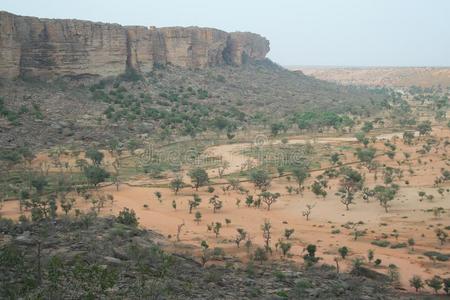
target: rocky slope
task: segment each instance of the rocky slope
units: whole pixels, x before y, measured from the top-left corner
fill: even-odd
[[[361,88],[341,86],[285,70],[267,61],[249,62],[238,68],[227,65],[195,70],[181,67],[169,66],[153,70],[136,81],[125,80],[124,76],[106,79],[86,78],[81,79],[57,78],[48,81],[0,79],[0,147],[13,147],[25,145],[38,149],[47,149],[61,143],[74,144],[88,144],[94,141],[103,143],[112,138],[126,140],[144,135],[155,139],[169,130],[171,138],[203,134],[216,136],[217,120],[236,126],[237,133],[247,130],[268,130],[263,127],[272,123],[291,119],[295,112],[308,111],[332,111],[340,114],[351,113],[355,116],[365,117],[380,110],[386,96]]]
[[[0,10],[0,76],[7,78],[45,76],[71,76],[94,75],[105,76],[118,75],[129,70],[144,72],[150,71],[156,66],[173,65],[188,68],[201,68],[225,64],[240,65],[248,59],[255,60],[264,59],[269,49],[269,42],[264,38],[256,34],[239,32],[229,33],[217,29],[192,27],[185,28],[179,27],[162,28],[135,26],[123,26],[116,24],[98,23],[76,20],[43,19],[32,17],[19,16]]]
[[[304,269],[292,262],[286,261],[282,263],[271,262],[246,264],[215,249],[207,266],[202,268],[198,258],[192,257],[191,253],[195,251],[192,247],[179,243],[175,244],[183,254],[163,252],[164,245],[171,243],[154,232],[118,223],[116,218],[97,218],[91,214],[82,214],[75,219],[68,218],[58,219],[53,226],[44,221],[39,223],[26,221],[15,224],[8,220],[0,218],[0,262],[0,294],[2,299],[200,299],[409,299],[413,296],[393,290],[385,277],[362,268],[357,272],[336,274],[332,266],[315,267]]]

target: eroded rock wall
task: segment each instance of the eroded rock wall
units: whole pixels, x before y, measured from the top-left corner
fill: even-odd
[[[259,35],[251,33],[228,33],[217,29],[192,27],[173,27],[161,28],[137,26],[130,26],[75,20],[58,20],[19,16],[5,12],[0,12],[0,77],[13,78],[21,76],[70,76],[93,75],[103,76],[118,75],[130,68],[140,72],[148,72],[156,65],[165,65],[170,64],[187,68],[201,68],[224,64],[242,65],[247,59],[258,60],[264,59],[269,49],[269,42]]]

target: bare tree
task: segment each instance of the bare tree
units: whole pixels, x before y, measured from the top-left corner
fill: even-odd
[[[178,242],[180,241],[180,236],[182,228],[185,226],[185,222],[183,219],[183,222],[181,224],[177,225],[177,233],[176,237]]]
[[[313,208],[314,208],[316,204],[307,204],[305,209],[302,213],[303,216],[306,217],[307,222],[308,220]]]

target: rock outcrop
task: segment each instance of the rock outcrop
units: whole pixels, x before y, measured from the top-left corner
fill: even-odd
[[[241,65],[248,60],[259,60],[264,59],[269,50],[269,41],[257,34],[240,32],[230,33],[210,28],[186,27],[172,27],[162,28],[135,26],[125,26],[76,20],[58,20],[19,16],[6,12],[0,12],[0,77],[13,78],[21,76],[41,77],[54,76],[75,76],[92,75],[103,76],[118,75],[130,69],[140,72],[148,72],[158,65],[170,64],[187,68],[202,68],[224,64]]]

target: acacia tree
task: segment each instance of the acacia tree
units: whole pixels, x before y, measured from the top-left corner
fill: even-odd
[[[208,261],[209,261],[211,257],[211,253],[209,249],[209,246],[206,241],[203,240],[201,243],[202,253],[201,259],[201,263],[202,267],[204,267]]]
[[[213,213],[216,213],[216,211],[221,209],[222,207],[222,202],[219,198],[219,196],[215,195],[209,199],[209,203],[213,206]]]
[[[224,162],[219,166],[218,171],[219,178],[222,178],[226,169],[229,167],[229,163],[226,161]]]
[[[412,145],[414,140],[415,135],[414,132],[415,131],[405,131],[403,134],[403,140],[404,144],[408,145]]]
[[[344,261],[347,256],[349,252],[349,249],[345,246],[342,247],[337,250],[342,258],[343,260],[344,258]]]
[[[427,285],[435,291],[435,294],[438,294],[439,290],[442,289],[443,283],[442,278],[436,275],[432,277],[432,278],[425,281]]]
[[[432,130],[431,123],[430,121],[424,121],[417,125],[417,128],[416,128],[419,133],[420,136],[426,135],[430,134]]]
[[[261,189],[261,190],[266,188],[270,185],[271,179],[267,171],[266,171],[262,169],[255,169],[257,170],[253,170],[250,174],[250,182],[251,180],[254,184],[256,188]]]
[[[235,243],[236,243],[238,249],[240,247],[240,243],[244,240],[245,240],[247,236],[247,232],[242,228],[238,228],[237,231],[238,234],[237,235],[235,239]]]
[[[411,288],[412,286],[415,290],[417,292],[424,287],[424,285],[423,281],[421,277],[417,275],[414,275],[409,281]]]
[[[295,230],[293,229],[285,229],[284,234],[285,238],[288,240],[290,239]]]
[[[192,199],[189,199],[188,204],[189,210],[189,214],[193,213],[192,212],[192,209],[197,207],[199,206],[201,202],[201,198],[196,194],[194,194]]]
[[[370,142],[368,138],[366,137],[364,132],[359,132],[355,134],[355,136],[358,142],[362,143],[366,149],[367,145],[368,147],[369,142]]]
[[[262,231],[263,231],[263,235],[265,251],[271,253],[272,251],[270,245],[271,235],[272,231],[271,233],[272,226],[269,220],[266,219],[261,227]]]
[[[292,170],[292,174],[294,178],[298,185],[298,190],[301,194],[304,189],[304,187],[303,185],[305,181],[310,175],[310,174],[307,168],[303,166],[298,166],[300,167],[296,167]]]
[[[104,154],[98,150],[94,148],[91,148],[87,150],[85,154],[85,157],[91,160],[93,165],[98,166],[100,166],[103,160],[104,156]]]
[[[176,196],[180,190],[185,187],[185,183],[183,182],[182,177],[181,175],[176,175],[174,179],[171,181],[169,185],[174,192]]]
[[[327,191],[325,190],[326,184],[324,181],[316,181],[318,180],[314,181],[312,185],[311,186],[311,190],[316,196],[320,196],[324,198],[327,196]]]
[[[315,204],[307,204],[305,209],[302,213],[303,216],[306,217],[307,222],[308,220],[313,208],[315,207]]]
[[[379,202],[382,207],[384,207],[386,214],[388,211],[389,206],[390,208],[390,203],[395,197],[397,193],[398,189],[394,186],[394,187],[390,186],[392,187],[381,186],[379,185],[374,188],[374,194],[376,198]]]
[[[98,188],[98,184],[105,181],[110,175],[108,172],[99,166],[95,165],[91,166],[88,166],[84,168],[84,174],[90,184],[92,184],[95,188],[96,189]]]
[[[267,210],[269,211],[271,207],[272,204],[275,203],[280,196],[280,193],[272,193],[267,191],[265,192],[264,192],[259,195],[262,199],[262,200],[267,206]]]
[[[342,175],[340,182],[340,188],[337,194],[341,197],[341,202],[346,206],[346,210],[349,210],[349,204],[353,204],[354,196],[356,192],[362,189],[363,185],[364,179],[361,174],[357,171],[349,167],[347,168],[342,168],[340,172]]]
[[[372,162],[375,157],[376,151],[376,149],[371,147],[367,148],[362,148],[364,149],[359,148],[357,149],[356,154],[357,157],[360,162],[368,168],[370,168]]]
[[[209,178],[207,173],[204,169],[200,168],[196,168],[189,171],[188,175],[191,179],[192,183],[193,183],[196,190],[197,192],[198,190],[198,188],[208,183],[209,182]]]
[[[285,257],[286,257],[290,250],[292,246],[292,244],[288,242],[280,241],[279,243],[279,247],[281,250],[284,258]]]
[[[120,182],[120,174],[121,162],[122,148],[120,144],[117,140],[113,140],[111,141],[110,141],[108,146],[109,146],[108,150],[110,154],[113,159],[112,166],[114,170],[114,175],[113,177],[116,187],[117,192],[119,190]]]
[[[338,153],[333,153],[330,157],[330,161],[333,166],[334,166],[340,163],[340,156],[342,156]]]
[[[202,217],[202,215],[200,211],[196,211],[195,216],[195,221],[197,224],[197,226],[200,222]]]
[[[215,222],[213,227],[213,231],[215,234],[217,239],[218,235],[219,237],[220,230],[222,227],[222,223],[218,222]]]
[[[75,199],[73,198],[64,198],[60,200],[60,205],[66,216],[67,216],[71,209],[72,209],[75,202]]]
[[[435,230],[436,236],[440,242],[441,246],[445,243],[448,237],[448,235],[445,231],[440,228],[439,228]]]

